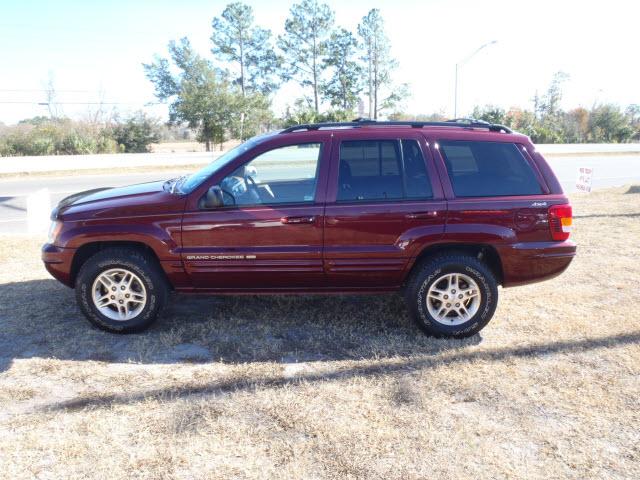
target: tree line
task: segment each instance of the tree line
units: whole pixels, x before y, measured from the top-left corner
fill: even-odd
[[[349,120],[359,116],[356,111],[367,112],[363,115],[374,120],[384,115],[391,119],[447,119],[441,114],[409,115],[401,113],[401,104],[409,95],[408,85],[395,83],[392,74],[399,64],[392,56],[381,12],[373,8],[360,20],[355,33],[336,25],[332,8],[315,0],[304,0],[292,6],[284,23],[284,33],[276,37],[271,31],[256,24],[252,7],[240,2],[229,3],[212,22],[210,59],[195,51],[186,37],[169,43],[169,57],[157,56],[151,63],[143,64],[146,75],[153,84],[158,99],[169,104],[169,123],[186,124],[197,132],[197,138],[210,149],[212,144],[221,144],[229,137],[243,140],[259,132],[300,123]],[[476,106],[471,114],[473,118],[504,124],[531,137],[535,143],[627,142],[640,140],[638,122],[640,107],[631,104],[624,112],[615,104],[597,104],[589,109],[581,107],[568,111],[561,110],[562,86],[567,74],[558,71],[545,94],[534,97],[532,109],[512,108],[508,110],[490,105]],[[303,88],[304,95],[289,105],[281,118],[275,118],[270,109],[270,100],[284,83],[293,81]],[[361,96],[368,101],[360,106]]]
[[[175,141],[191,138],[192,131],[174,126],[168,126],[140,111],[123,118],[115,111],[109,114],[96,114],[83,121],[69,119],[52,114],[52,118],[41,116],[24,120],[13,126],[5,126],[0,123],[0,156],[143,152],[148,151],[149,144],[161,141]],[[474,107],[471,117],[494,123],[507,125],[516,131],[529,135],[535,143],[616,143],[640,141],[640,105],[630,105],[624,110],[615,104],[597,103],[589,108],[579,107],[566,111],[561,109],[562,85],[567,76],[559,71],[554,77],[546,92],[541,95],[534,95],[531,109],[516,107],[508,109],[490,105]],[[264,116],[268,122],[273,122],[272,128],[298,123],[342,119],[335,117],[335,111],[317,114],[311,105],[305,104],[303,99],[299,99],[283,118],[275,119],[269,114]],[[410,115],[395,111],[388,116],[390,120],[441,121],[448,119],[441,113]],[[245,86],[245,96],[249,89]]]
[[[640,141],[640,105],[632,104],[623,109],[619,105],[610,103],[594,103],[590,108],[578,107],[565,111],[560,106],[563,93],[562,86],[569,76],[563,72],[556,72],[544,95],[534,94],[531,108],[512,107],[508,109],[493,105],[475,106],[470,114],[471,118],[504,125],[531,138],[534,143],[624,143]],[[445,121],[447,117],[440,113],[421,115],[409,115],[396,111],[388,117],[392,120],[434,121]]]
[[[149,144],[158,142],[172,129],[186,125],[208,149],[230,138],[243,140],[261,132],[302,123],[351,120],[363,112],[364,116],[375,119],[384,116],[392,120],[442,121],[448,118],[442,113],[411,115],[402,112],[402,103],[409,95],[408,85],[395,82],[392,75],[399,63],[392,57],[381,11],[373,9],[363,16],[354,32],[335,24],[335,14],[329,6],[314,0],[303,0],[291,7],[281,35],[275,36],[271,31],[256,24],[252,7],[240,2],[229,3],[211,22],[210,55],[204,56],[195,50],[187,38],[169,42],[167,57],[157,56],[143,67],[146,76],[153,83],[155,96],[169,106],[169,126],[140,112],[121,119],[116,112],[108,118],[79,121],[59,117],[50,107],[56,103],[49,99],[51,118],[40,117],[24,120],[14,126],[0,126],[0,156],[132,152],[147,152]],[[531,108],[514,107],[507,109],[491,105],[475,106],[470,117],[508,126],[531,137],[535,143],[600,143],[640,141],[640,105],[630,105],[624,110],[617,105],[596,103],[590,108],[580,107],[565,111],[560,106],[566,74],[558,71],[543,95],[534,95]],[[277,119],[271,111],[271,101],[283,84],[291,81],[296,82],[304,93]]]
[[[185,123],[198,132],[198,139],[207,145],[220,144],[229,136],[243,140],[275,125],[288,125],[303,122],[352,119],[363,94],[368,100],[367,116],[376,119],[385,112],[389,112],[408,96],[408,86],[393,83],[392,73],[398,64],[390,53],[390,43],[385,33],[383,17],[378,9],[371,9],[361,20],[355,33],[336,25],[334,12],[329,6],[314,0],[303,0],[292,6],[284,24],[284,34],[274,37],[271,31],[256,24],[251,6],[238,2],[228,4],[220,16],[212,19],[211,54],[218,63],[196,52],[187,37],[169,43],[169,57],[156,56],[152,62],[143,65],[147,77],[154,85],[156,98],[169,104],[169,122]],[[288,108],[282,119],[275,119],[270,110],[270,99],[285,82],[295,81],[306,93]]]
[[[579,107],[566,111],[560,108],[560,102],[562,98],[562,84],[569,78],[564,72],[557,72],[545,94],[533,96],[533,109],[512,108],[508,110],[489,105],[473,108],[472,117],[495,123],[503,124],[531,137],[534,143],[619,143],[640,141],[640,105],[632,104],[623,110],[619,105],[608,103],[595,103],[589,108]]]

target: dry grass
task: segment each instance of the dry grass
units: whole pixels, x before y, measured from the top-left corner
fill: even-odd
[[[640,194],[618,189],[573,197],[579,255],[566,274],[546,283],[502,291],[498,312],[482,335],[461,342],[426,338],[413,327],[400,300],[395,296],[177,299],[154,329],[137,336],[114,336],[90,328],[75,306],[73,292],[49,279],[39,263],[37,240],[24,237],[0,237],[0,471],[5,478],[361,478],[372,479],[453,478],[640,478],[640,321],[634,310],[640,295]]]

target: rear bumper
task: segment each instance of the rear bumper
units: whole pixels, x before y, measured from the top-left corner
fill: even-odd
[[[518,243],[498,248],[502,263],[503,273],[503,287],[510,287],[542,281],[555,277],[565,271],[575,256],[577,245],[571,241],[563,242],[546,242]]]
[[[71,277],[71,267],[75,249],[57,247],[57,246],[48,243],[43,245],[42,250],[42,259],[47,270],[54,278],[69,287],[73,287]]]

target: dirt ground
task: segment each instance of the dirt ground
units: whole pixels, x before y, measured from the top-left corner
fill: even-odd
[[[0,476],[12,479],[138,478],[417,479],[421,478],[640,479],[640,320],[634,309],[640,297],[640,188],[628,187],[573,196],[578,256],[565,274],[549,282],[501,291],[496,317],[480,335],[463,341],[436,340],[423,336],[410,321],[401,300],[395,296],[176,298],[158,323],[146,334],[119,336],[92,329],[76,308],[73,292],[48,277],[39,260],[39,239],[0,236]]]

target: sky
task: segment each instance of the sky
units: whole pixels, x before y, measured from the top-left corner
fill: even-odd
[[[609,101],[624,106],[640,102],[639,20],[640,1],[546,0],[452,0],[326,0],[336,13],[336,24],[353,31],[370,8],[379,8],[384,18],[393,56],[400,62],[393,75],[396,82],[409,84],[411,94],[402,111],[412,114],[440,112],[446,116],[453,116],[455,65],[459,65],[458,117],[469,113],[474,105],[494,104],[505,108],[516,106],[531,108],[531,100],[536,92],[543,94],[556,71],[568,73],[562,104],[565,109]],[[152,60],[155,54],[166,55],[168,41],[187,36],[202,55],[210,56],[211,19],[220,15],[229,0],[92,0],[0,0],[0,122],[11,124],[25,118],[47,114],[45,90],[50,78],[56,90],[60,113],[73,118],[89,117],[101,101],[125,115],[141,108],[166,121],[167,106],[154,104],[153,85],[146,79],[141,64]],[[292,0],[246,0],[253,8],[257,24],[281,35]],[[277,114],[303,93],[296,84],[286,84],[272,102]],[[479,46],[495,41],[463,63]]]

